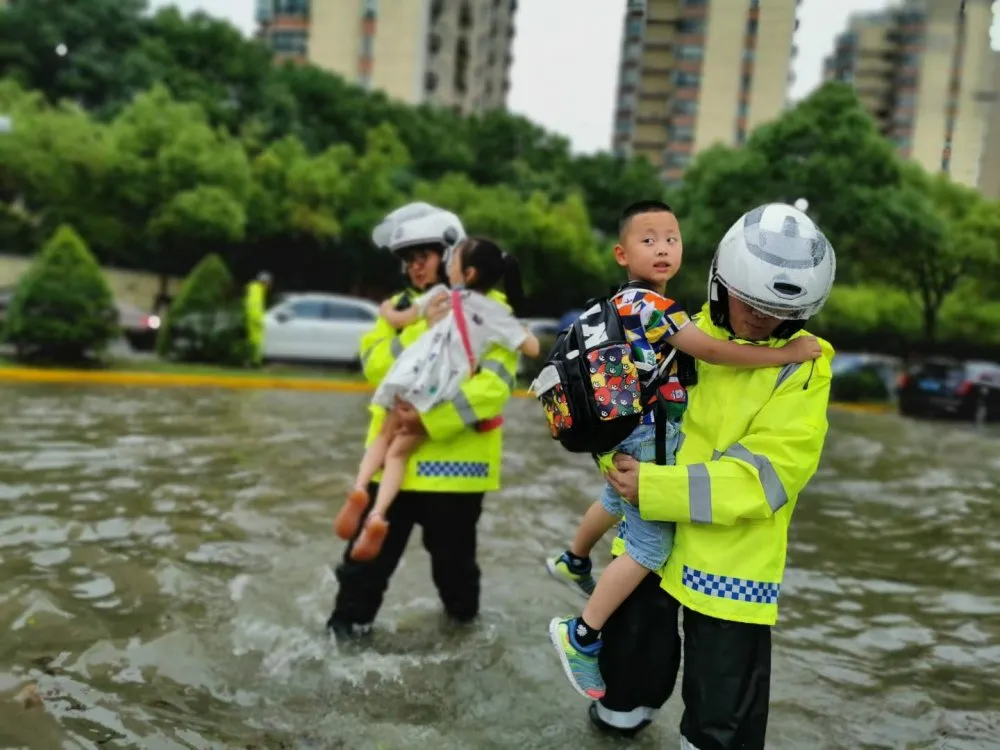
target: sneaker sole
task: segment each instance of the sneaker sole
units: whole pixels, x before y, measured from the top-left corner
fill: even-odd
[[[590,701],[598,701],[603,695],[596,697],[589,695],[579,687],[574,677],[566,654],[562,646],[559,635],[559,626],[561,623],[561,619],[557,617],[551,620],[548,627],[550,641],[556,651],[565,675],[571,686],[578,694]]]
[[[576,593],[584,599],[589,600],[591,594],[586,593],[577,583],[573,582],[561,575],[553,563],[550,559],[545,559],[545,565],[546,569],[550,576],[557,581]]]

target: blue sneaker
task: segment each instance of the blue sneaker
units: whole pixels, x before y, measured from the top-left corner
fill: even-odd
[[[585,572],[575,571],[571,564],[568,554],[564,552],[556,557],[546,559],[545,563],[547,571],[556,580],[566,585],[571,589],[588,600],[595,589],[596,582],[589,567]]]
[[[579,647],[572,636],[571,629],[576,626],[578,618],[561,619],[557,617],[552,620],[549,625],[550,640],[558,655],[565,674],[570,683],[579,694],[592,700],[599,700],[605,695],[605,685],[598,666],[598,656],[602,644],[600,640],[586,648]]]

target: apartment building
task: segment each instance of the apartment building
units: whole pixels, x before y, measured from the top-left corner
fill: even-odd
[[[908,0],[885,12],[851,17],[847,30],[837,37],[833,54],[825,61],[824,78],[851,83],[883,133],[893,141],[902,157],[913,159],[929,170],[946,172],[957,182],[973,186],[984,185],[992,178],[983,165],[1000,162],[1000,154],[990,154],[991,149],[1000,149],[1000,122],[991,129],[989,124],[998,117],[994,112],[998,79],[995,72],[997,54],[991,50],[989,31],[992,21],[992,0]]]
[[[383,91],[391,97],[412,104],[429,103],[450,107],[467,114],[505,107],[510,85],[510,71],[517,0],[318,0],[256,0],[259,34],[273,49],[277,57],[311,63],[336,73],[366,88]]]
[[[740,145],[754,128],[783,112],[795,49],[793,42],[799,0],[627,0],[612,148],[618,154],[641,154],[661,169],[666,182],[677,183],[695,154],[714,144]]]

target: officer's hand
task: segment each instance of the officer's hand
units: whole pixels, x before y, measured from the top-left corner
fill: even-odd
[[[443,291],[430,300],[427,304],[424,315],[429,325],[433,325],[444,317],[450,310],[450,295]]]
[[[639,462],[627,455],[618,453],[614,456],[613,461],[615,468],[608,471],[607,476],[609,482],[619,495],[631,504],[636,505],[638,501]]]

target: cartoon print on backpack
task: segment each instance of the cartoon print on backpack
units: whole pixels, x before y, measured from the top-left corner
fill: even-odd
[[[611,345],[587,353],[588,365],[594,396],[602,420],[610,420],[641,413],[641,385],[627,345]]]
[[[560,384],[550,390],[542,396],[541,401],[551,434],[555,438],[564,431],[572,428],[572,418],[569,407],[566,392]]]

